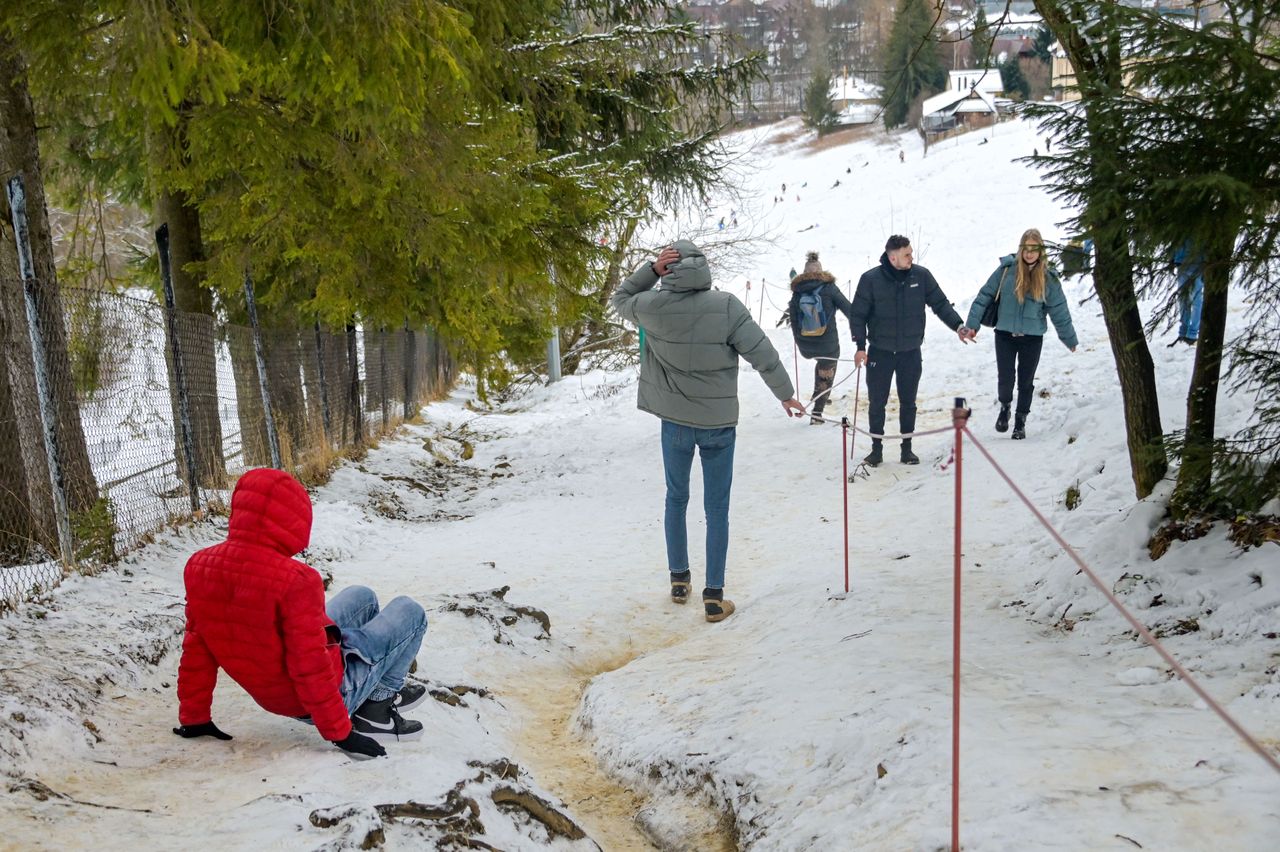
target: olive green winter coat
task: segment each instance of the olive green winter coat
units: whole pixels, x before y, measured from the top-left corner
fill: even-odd
[[[623,281],[610,301],[618,315],[644,328],[646,336],[637,402],[639,408],[671,422],[698,428],[722,428],[736,425],[740,413],[737,392],[740,356],[752,364],[780,402],[794,397],[794,387],[774,347],[744,305],[733,294],[711,290],[711,277],[706,257],[691,241],[681,240],[673,244],[682,257],[661,280],[662,288],[654,289],[660,278],[648,262]]]

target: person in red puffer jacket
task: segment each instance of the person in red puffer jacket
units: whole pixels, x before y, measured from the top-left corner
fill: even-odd
[[[187,738],[206,736],[230,740],[211,720],[211,702],[220,668],[266,710],[312,723],[323,737],[358,758],[385,755],[380,741],[408,741],[422,736],[422,724],[399,715],[426,699],[425,686],[405,681],[428,625],[422,607],[407,597],[398,597],[381,609],[373,592],[358,585],[343,590],[326,606],[322,578],[313,568],[291,557],[307,547],[312,523],[312,504],[303,486],[285,471],[255,468],[242,475],[233,493],[227,542],[195,552],[185,567],[186,625],[178,676],[179,726],[173,732]]]

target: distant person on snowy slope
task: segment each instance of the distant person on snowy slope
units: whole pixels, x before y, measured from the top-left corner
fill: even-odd
[[[711,275],[706,258],[694,243],[682,239],[636,270],[614,293],[610,303],[620,317],[646,328],[648,341],[642,360],[637,407],[661,418],[661,440],[666,482],[664,525],[672,601],[685,604],[691,587],[686,521],[690,476],[695,447],[701,456],[706,520],[706,572],[703,599],[706,621],[718,623],[733,613],[735,605],[723,596],[728,542],[728,514],[739,408],[737,393],[740,357],[745,358],[758,372],[791,417],[805,413],[776,350],[742,303],[730,293],[711,290]]]
[[[997,386],[1000,408],[995,425],[996,432],[1007,432],[1016,374],[1017,398],[1012,439],[1025,439],[1025,424],[1034,394],[1034,380],[1047,327],[1046,317],[1052,320],[1059,339],[1073,353],[1078,344],[1067,301],[1056,270],[1048,265],[1040,232],[1033,227],[1022,234],[1018,253],[1005,256],[974,299],[965,326],[976,333],[984,313],[993,299],[997,300],[998,310],[995,331],[995,348],[998,378]]]
[[[811,412],[811,424],[819,424],[833,385],[840,351],[836,322],[837,310],[849,318],[853,306],[835,283],[833,275],[823,270],[817,252],[808,252],[802,274],[792,277],[791,286],[792,294],[788,311],[788,316],[796,347],[801,355],[808,359],[815,359],[814,384]]]
[[[211,705],[219,668],[228,673],[264,710],[314,723],[321,736],[360,759],[385,755],[381,741],[408,741],[421,737],[422,723],[401,718],[400,712],[418,705],[427,696],[425,687],[405,680],[428,625],[422,607],[407,597],[396,598],[380,611],[374,592],[362,586],[349,586],[325,604],[323,581],[315,569],[290,557],[307,547],[312,525],[312,504],[303,486],[286,472],[254,468],[240,478],[233,493],[227,542],[195,552],[185,567],[186,625],[178,676],[179,726],[173,732],[185,738],[207,736],[230,740],[211,720]]]
[[[928,269],[913,264],[913,251],[907,236],[892,235],[878,265],[862,274],[856,289],[850,313],[853,337],[858,349],[854,359],[858,365],[866,364],[870,431],[883,435],[890,386],[896,381],[899,404],[899,424],[902,434],[910,434],[915,430],[916,396],[922,369],[921,348],[925,332],[925,310],[926,306],[967,344],[975,334],[963,326],[961,319]],[[872,452],[863,460],[870,466],[877,466],[883,462],[882,439],[872,438]],[[902,439],[900,461],[905,464],[919,464],[919,458],[912,452],[912,438]]]

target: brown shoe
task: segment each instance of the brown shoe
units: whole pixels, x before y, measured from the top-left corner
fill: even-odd
[[[724,599],[722,589],[704,589],[703,596],[704,607],[706,620],[711,623],[720,622],[732,615],[735,610],[735,606],[731,600]]]
[[[678,604],[682,604],[686,603],[691,592],[691,576],[690,572],[687,571],[676,574],[671,574],[671,597],[672,601]]]

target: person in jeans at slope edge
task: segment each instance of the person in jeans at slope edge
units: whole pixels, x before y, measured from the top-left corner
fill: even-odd
[[[995,339],[1000,409],[995,426],[997,432],[1007,432],[1016,374],[1017,398],[1012,439],[1025,439],[1025,424],[1034,394],[1034,380],[1047,327],[1046,317],[1052,320],[1060,341],[1074,353],[1078,344],[1067,301],[1056,270],[1048,265],[1040,232],[1033,227],[1022,234],[1018,253],[1005,256],[974,299],[965,326],[976,333],[989,303],[999,294]]]
[[[405,681],[428,625],[422,607],[407,597],[397,597],[381,610],[374,592],[362,586],[349,586],[325,604],[323,580],[313,568],[291,557],[307,547],[312,525],[312,504],[303,486],[287,472],[254,468],[240,478],[233,493],[227,541],[192,554],[185,567],[186,623],[178,675],[179,736],[232,739],[211,721],[211,705],[219,668],[225,672],[267,711],[313,723],[322,737],[359,759],[386,755],[380,741],[406,741],[421,738],[423,724],[400,716],[426,699],[426,687]]]
[[[696,446],[701,458],[706,519],[706,572],[703,599],[706,621],[719,623],[734,612],[734,603],[723,596],[728,542],[728,516],[739,405],[737,394],[740,356],[754,367],[790,416],[803,416],[804,408],[794,397],[794,389],[777,352],[741,302],[729,292],[713,291],[707,259],[693,242],[680,239],[623,281],[610,300],[617,315],[646,329],[647,344],[641,362],[637,407],[659,417],[666,486],[664,525],[672,601],[685,604],[691,588],[686,523],[690,473]]]
[[[866,365],[870,431],[875,434],[883,434],[886,409],[891,384],[896,379],[901,434],[910,434],[915,430],[916,396],[922,369],[921,348],[925,331],[925,311],[926,306],[967,344],[975,334],[967,328],[928,269],[913,264],[913,251],[907,236],[893,235],[888,240],[878,265],[862,274],[856,289],[850,314],[853,338],[857,346],[855,364]],[[863,460],[869,466],[878,466],[883,462],[882,439],[873,438],[871,451]],[[912,452],[912,439],[902,439],[900,461],[914,466],[921,460]]]
[[[817,252],[808,252],[802,273],[793,277],[791,284],[792,294],[788,311],[788,316],[796,346],[800,354],[807,359],[815,359],[813,396],[811,408],[811,424],[820,424],[823,411],[828,402],[836,373],[840,347],[835,318],[836,309],[849,317],[852,305],[839,289],[832,274],[823,270]],[[813,319],[806,320],[802,315],[801,297],[811,293],[816,294],[821,301],[821,315],[826,325],[818,330]]]
[[[1203,275],[1204,257],[1194,246],[1190,240],[1185,240],[1171,255],[1171,265],[1176,273],[1178,288],[1180,313],[1179,334],[1172,346],[1178,343],[1195,344],[1197,340],[1204,293],[1204,282]]]

